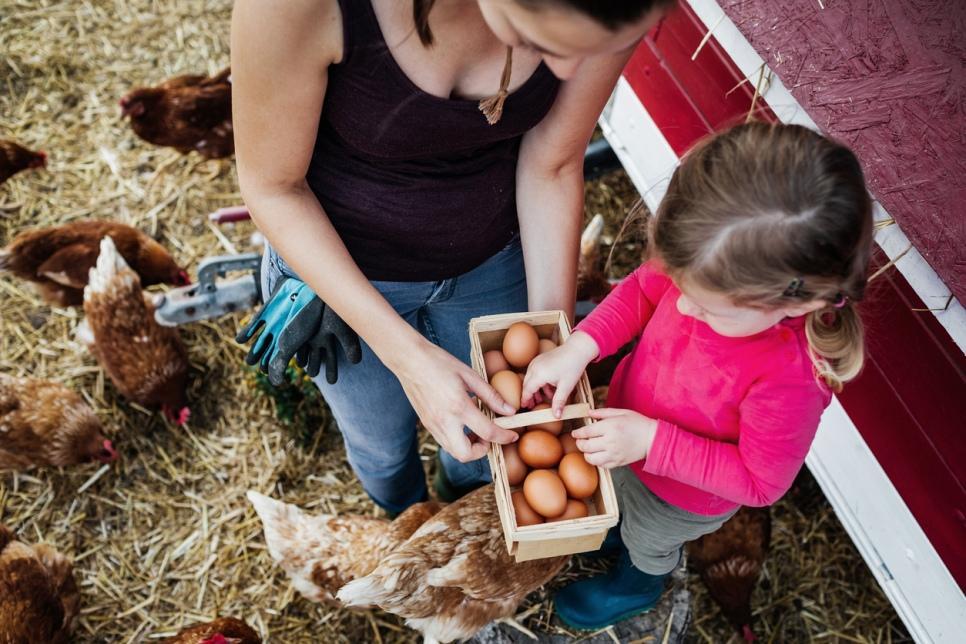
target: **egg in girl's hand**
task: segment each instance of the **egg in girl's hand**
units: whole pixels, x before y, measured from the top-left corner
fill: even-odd
[[[547,469],[539,469],[531,472],[525,479],[523,489],[524,497],[531,508],[544,517],[550,518],[560,516],[566,510],[567,502],[567,494],[565,486],[557,474]]]
[[[542,430],[528,430],[517,442],[519,454],[524,463],[534,468],[548,468],[556,466],[563,454],[563,450],[561,444],[553,434]]]
[[[490,383],[503,399],[515,410],[520,408],[522,392],[522,379],[520,375],[512,371],[506,370],[495,372],[491,378]]]
[[[552,350],[557,347],[556,343],[549,339],[541,338],[538,342],[538,354],[542,354]]]
[[[548,521],[560,521],[578,518],[583,518],[589,516],[589,511],[585,501],[573,499],[568,499],[565,511],[561,516],[550,519]]]
[[[525,498],[523,491],[518,490],[511,493],[511,499],[516,519],[517,525],[521,527],[543,523],[544,519],[530,507]]]
[[[516,322],[509,327],[503,339],[502,352],[508,363],[512,366],[518,368],[525,368],[539,352],[539,338],[534,328],[525,322]]]
[[[593,495],[598,485],[598,473],[595,467],[586,462],[583,455],[579,452],[565,455],[561,461],[558,470],[560,478],[563,482],[569,495],[577,499],[584,499]]]
[[[503,370],[510,370],[510,365],[499,350],[490,350],[483,353],[483,358],[486,372],[488,377],[492,377],[496,373]]]
[[[534,424],[529,427],[529,429],[542,429],[555,435],[555,436],[560,434],[563,428],[563,420],[552,420],[542,423]],[[552,408],[551,405],[547,403],[539,403],[532,408],[531,411],[538,411]]]
[[[507,478],[508,482],[512,487],[521,484],[524,480],[529,469],[519,456],[518,447],[516,443],[511,443],[502,446],[504,459],[506,466]]]
[[[570,432],[559,435],[559,442],[561,443],[564,455],[579,452],[579,448],[577,447],[576,440]]]

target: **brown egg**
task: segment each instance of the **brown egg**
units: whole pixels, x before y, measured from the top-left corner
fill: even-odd
[[[527,503],[537,512],[544,517],[556,517],[562,515],[566,508],[567,496],[565,485],[554,471],[546,469],[538,469],[530,473],[524,481],[523,492]]]
[[[517,525],[520,527],[544,523],[544,519],[530,507],[525,498],[523,491],[518,490],[511,493],[511,498]]]
[[[549,339],[541,338],[543,339],[539,339],[538,346],[538,354],[542,354],[547,352],[557,347],[556,343]]]
[[[491,350],[485,352],[483,355],[485,370],[488,377],[492,377],[496,372],[504,370],[510,370],[510,365],[499,350]]]
[[[514,372],[507,370],[496,372],[491,378],[490,383],[507,403],[516,410],[520,408],[522,392],[522,379],[520,375]]]
[[[586,462],[582,453],[572,453],[564,456],[559,465],[559,475],[571,497],[578,499],[584,499],[593,495],[598,485],[598,475],[597,468]]]
[[[521,460],[516,443],[503,445],[503,454],[506,467],[508,481],[511,486],[515,486],[521,484],[524,480],[528,471],[526,464]]]
[[[525,368],[538,353],[539,343],[539,338],[534,328],[525,322],[517,322],[510,326],[503,339],[502,350],[504,356],[510,365],[517,368]]]
[[[546,422],[532,425],[527,429],[539,429],[547,431],[555,435],[555,436],[560,434],[563,428],[563,420],[553,420]],[[547,403],[542,403],[535,405],[531,411],[538,411],[546,409],[550,409],[551,405]]]
[[[556,466],[563,454],[562,446],[554,435],[543,430],[528,430],[519,440],[517,444],[520,457],[528,466],[535,468],[548,468]]]
[[[552,522],[585,517],[589,516],[589,511],[585,501],[573,499],[568,499],[566,509],[562,515],[548,520]]]
[[[579,448],[577,447],[576,440],[571,434],[570,431],[559,436],[559,440],[562,446],[564,455],[579,452]]]

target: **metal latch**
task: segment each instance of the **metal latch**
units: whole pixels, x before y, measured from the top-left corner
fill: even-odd
[[[215,318],[234,312],[253,308],[260,300],[258,273],[261,263],[261,255],[257,252],[243,254],[211,257],[203,260],[199,266],[197,283],[173,289],[163,294],[158,294],[153,300],[156,321],[163,326],[177,326],[186,323]],[[218,283],[216,278],[225,276],[229,271],[252,271],[243,277]]]

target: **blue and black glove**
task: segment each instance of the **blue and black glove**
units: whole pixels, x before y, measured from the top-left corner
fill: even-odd
[[[337,344],[342,346],[347,359],[353,364],[361,361],[361,349],[358,337],[302,280],[283,276],[275,286],[269,299],[248,325],[238,335],[235,341],[245,344],[261,331],[246,357],[246,364],[258,364],[261,371],[268,374],[269,382],[278,387],[286,381],[286,370],[292,358],[313,378],[319,374],[322,364],[326,365],[326,380],[331,384],[336,383],[338,357]]]

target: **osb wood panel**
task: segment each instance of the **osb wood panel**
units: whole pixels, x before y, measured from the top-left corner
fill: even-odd
[[[827,133],[851,145],[863,163],[872,193],[895,219],[911,241],[961,301],[966,301],[966,154],[964,107],[966,36],[966,2],[937,0],[719,0],[722,8],[815,121]]]

